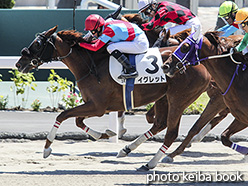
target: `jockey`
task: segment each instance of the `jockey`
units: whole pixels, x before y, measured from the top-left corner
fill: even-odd
[[[219,9],[218,17],[220,17],[225,20],[228,24],[218,29],[217,31],[220,31],[225,32],[221,35],[227,37],[229,36],[239,29],[238,25],[234,23],[235,19],[235,16],[238,10],[238,7],[234,2],[230,1],[226,1],[222,3]]]
[[[110,41],[107,47],[107,51],[120,62],[124,66],[124,70],[118,78],[122,79],[135,78],[138,76],[138,72],[135,69],[130,63],[127,57],[122,53],[132,54],[143,53],[147,51],[149,47],[149,43],[147,38],[145,34],[137,25],[127,22],[119,20],[115,20],[111,18],[109,18],[105,21],[101,16],[96,14],[92,14],[86,18],[85,23],[85,30],[90,31],[97,39],[92,42],[94,43],[87,43],[83,42],[79,44],[80,46],[93,51],[97,51]]]
[[[165,1],[158,3],[157,4],[155,0],[140,0],[139,3],[139,13],[143,13],[148,16],[153,18],[148,23],[142,24],[142,29],[145,30],[151,30],[155,28],[157,26],[163,26],[169,22],[174,23],[178,24],[177,25],[169,28],[167,29],[170,29],[170,33],[173,35],[179,32],[192,27],[193,26],[200,27],[201,29],[201,24],[198,18],[187,8],[178,4],[166,1]]]
[[[247,54],[248,52],[248,46],[247,48],[248,42],[248,8],[243,8],[239,10],[238,11],[236,14],[236,18],[235,16],[236,21],[234,23],[239,25],[240,28],[245,31],[245,33],[244,37],[240,43],[239,44],[239,45],[234,48],[234,52],[242,52],[243,55],[248,56],[244,54]]]

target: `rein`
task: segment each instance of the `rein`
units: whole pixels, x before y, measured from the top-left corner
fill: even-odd
[[[243,62],[239,62],[235,60],[234,59],[232,55],[233,55],[233,51],[231,49],[230,53],[226,54],[219,55],[209,56],[198,60],[194,62],[193,63],[195,64],[200,62],[204,60],[211,59],[215,59],[219,58],[230,57],[233,63],[237,64],[236,69],[233,75],[228,87],[224,93],[222,93],[223,96],[226,95],[230,88],[236,75],[238,75],[238,70],[240,66],[242,63]],[[184,66],[186,65],[184,64],[183,64]]]
[[[224,93],[222,93],[223,96],[226,95],[230,88],[233,82],[236,75],[238,75],[238,70],[242,62],[239,62],[235,60],[234,59],[232,55],[233,55],[233,49],[230,50],[230,53],[226,54],[210,56],[200,59],[199,59],[197,50],[195,50],[195,56],[190,58],[189,55],[192,50],[189,50],[184,56],[180,56],[180,51],[177,49],[173,54],[180,62],[176,63],[178,64],[176,65],[179,70],[180,73],[186,69],[186,65],[193,65],[193,66],[198,64],[202,61],[206,60],[222,58],[226,57],[230,57],[233,63],[237,64],[236,70],[235,71],[229,84],[229,85]],[[197,43],[189,37],[187,38],[193,45],[194,43],[196,49],[200,49],[201,48],[201,44],[202,38],[199,41],[199,43]],[[247,67],[245,66],[244,65],[243,70]],[[198,46],[199,44],[200,42],[200,47]],[[178,52],[177,53],[177,54],[174,53]],[[182,47],[182,44],[181,45]],[[187,59],[188,58],[190,59]]]
[[[72,52],[72,48],[70,48],[69,52],[64,56],[57,56],[53,58],[50,59],[50,63],[52,61],[60,61],[68,57],[69,57],[69,56]],[[57,49],[55,45],[52,41],[48,40],[47,40],[49,44],[53,46],[53,47],[56,52],[56,54],[57,52],[58,54]],[[56,37],[57,37],[57,34],[56,33],[51,36]]]
[[[230,53],[226,54],[211,56],[201,59],[196,62],[198,62],[208,59],[215,59],[219,58],[230,57],[233,63],[237,64],[236,69],[233,75],[228,87],[224,93],[221,94],[224,96],[225,96],[229,90],[231,86],[236,75],[238,75],[238,70],[240,66],[242,63],[243,62],[239,62],[235,60],[234,59],[232,55],[233,55],[233,50],[231,47]]]
[[[53,61],[60,61],[68,57],[72,52],[72,48],[70,48],[69,52],[64,56],[58,56],[57,48],[56,47],[54,43],[56,39],[57,35],[58,34],[54,34],[49,37],[47,37],[42,33],[36,37],[36,38],[30,45],[27,49],[26,46],[23,50],[22,48],[21,54],[28,57],[32,56],[31,65],[38,69],[38,66],[43,63],[47,63]],[[43,47],[44,48],[38,49],[39,50],[34,49],[33,44],[36,40],[43,42],[41,43]],[[55,50],[56,52],[56,57],[52,57],[53,51]],[[52,48],[52,52],[51,50]]]

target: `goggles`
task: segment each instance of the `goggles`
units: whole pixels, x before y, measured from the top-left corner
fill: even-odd
[[[229,14],[223,17],[226,21],[231,17],[230,12]]]
[[[247,22],[243,22],[240,24],[239,25],[240,28],[244,28],[247,24],[248,26],[248,20]]]
[[[240,25],[243,29],[248,23],[248,19],[247,21],[248,17],[246,17],[240,24]]]
[[[93,35],[95,35],[97,32],[97,30],[92,30],[89,32]]]
[[[154,11],[153,7],[151,6],[149,6],[144,12],[145,15],[150,15],[152,11]]]

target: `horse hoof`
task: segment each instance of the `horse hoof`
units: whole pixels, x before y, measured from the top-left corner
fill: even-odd
[[[43,158],[46,158],[51,154],[52,150],[50,147],[48,148],[47,149],[45,148],[44,147]]]
[[[126,157],[128,155],[123,149],[121,150],[120,150],[116,157],[119,158]]]
[[[118,137],[119,139],[123,137],[123,136],[127,131],[127,129],[123,128],[123,129],[119,131],[119,136]]]
[[[172,158],[168,156],[167,156],[163,158],[161,162],[164,163],[172,163],[174,161],[173,158]]]
[[[243,162],[246,163],[248,162],[248,155],[244,155]]]
[[[146,172],[150,170],[147,165],[143,165],[139,168],[135,170],[141,172]]]
[[[105,133],[110,137],[111,137],[118,135],[114,132],[108,129],[106,129]]]

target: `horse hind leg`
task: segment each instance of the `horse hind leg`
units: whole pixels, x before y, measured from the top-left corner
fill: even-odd
[[[108,129],[104,132],[106,133],[101,133],[92,129],[85,125],[83,121],[86,118],[81,117],[77,117],[76,120],[76,125],[89,135],[95,140],[104,139],[110,139],[108,138],[112,137],[116,135],[116,133]]]
[[[235,119],[231,124],[221,135],[221,140],[222,144],[233,149],[234,150],[246,156],[247,158],[248,152],[248,148],[243,146],[241,146],[237,144],[230,141],[230,137],[236,133],[248,127],[247,124],[241,122]]]
[[[124,127],[125,115],[125,111],[119,111],[118,114],[118,119],[119,129],[118,133],[119,131],[118,137],[119,139],[123,137],[123,136],[127,131],[126,127],[125,129]]]

